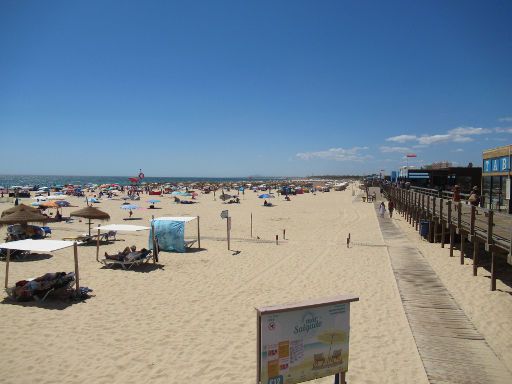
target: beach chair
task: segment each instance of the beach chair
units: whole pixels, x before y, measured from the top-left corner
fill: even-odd
[[[318,353],[320,354],[314,354],[314,356],[313,369],[318,368],[322,368],[326,361],[326,359],[323,353]]]
[[[113,238],[114,242],[116,239],[117,231],[109,231],[106,233],[104,233],[100,235],[100,241],[107,241],[107,242],[111,239],[109,238]]]
[[[44,231],[45,237],[49,237],[52,233],[52,231],[50,227],[46,226],[43,226],[40,228]]]
[[[115,266],[121,266],[124,270],[128,270],[132,268],[146,263],[153,258],[152,251],[148,250],[143,251],[129,252],[126,256],[119,256],[120,254],[112,256],[106,257],[99,261],[103,264],[108,268],[112,268]]]
[[[340,364],[342,361],[342,350],[340,349],[336,350],[334,350],[331,356],[330,361],[331,364]]]
[[[86,244],[94,240],[94,235],[89,236],[88,234],[84,234],[73,237],[63,237],[62,240],[75,241],[81,244]]]
[[[14,287],[6,288],[6,292],[11,299],[17,301],[29,301],[31,300],[44,301],[50,294],[58,291],[63,292],[71,290],[73,289],[71,287],[75,281],[75,274],[72,272],[69,273],[61,272],[55,273],[48,273],[42,276],[41,277],[18,281]]]

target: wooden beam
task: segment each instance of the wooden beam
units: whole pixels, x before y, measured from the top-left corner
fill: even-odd
[[[464,234],[461,230],[460,235],[460,264],[463,265],[464,265],[464,254],[465,236]]]
[[[479,243],[476,238],[477,237],[473,237],[473,275],[476,276],[477,276],[478,263]]]
[[[449,226],[450,238],[450,252],[449,256],[452,257],[453,257],[454,238],[455,234],[455,229],[453,225],[451,225]]]
[[[197,216],[197,236],[198,244],[198,248],[201,248],[201,244],[200,227],[200,218],[201,217]]]
[[[444,247],[445,227],[443,219],[443,213],[444,199],[440,198],[440,207],[439,212],[440,210],[439,218],[440,216],[441,232],[441,247],[444,248]]]
[[[98,228],[97,234],[96,251],[96,261],[99,262],[99,254],[100,238],[100,229]]]
[[[76,292],[77,296],[80,292],[79,271],[78,257],[77,242],[75,241],[73,245],[74,258],[75,270],[75,278],[76,288]]]
[[[493,249],[491,252],[491,291],[495,291],[496,289],[496,253]]]
[[[491,246],[493,242],[492,238],[493,234],[493,227],[494,223],[493,222],[493,217],[494,213],[491,209],[488,213],[487,233],[487,237],[485,245],[485,250],[489,252],[490,250],[491,252]]]
[[[9,270],[10,258],[10,254],[11,250],[9,249],[7,249],[6,262],[5,283],[5,288],[8,288],[8,284]]]

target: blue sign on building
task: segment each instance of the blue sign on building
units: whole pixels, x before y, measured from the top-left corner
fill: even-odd
[[[491,159],[485,159],[483,162],[483,173],[498,172],[506,172],[510,170],[510,159],[507,155],[506,157],[495,158]]]

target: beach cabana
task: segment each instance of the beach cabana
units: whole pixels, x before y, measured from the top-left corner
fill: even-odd
[[[190,216],[188,217],[164,217],[156,218],[151,221],[151,229],[149,239],[149,246],[152,250],[155,236],[158,242],[159,251],[166,251],[183,253],[195,243],[197,242],[197,247],[200,248],[200,220],[199,216]],[[185,239],[186,224],[196,220],[197,220],[197,230],[193,238]]]
[[[135,225],[115,224],[110,224],[105,226],[99,226],[93,229],[98,231],[97,239],[96,260],[99,261],[99,247],[101,231],[112,232],[135,232],[149,230],[149,227]]]
[[[30,239],[26,240],[21,240],[0,244],[0,249],[6,249],[7,251],[5,277],[5,288],[8,288],[9,269],[10,261],[10,254],[12,250],[16,250],[32,252],[46,252],[44,253],[53,252],[70,247],[74,248],[75,279],[76,288],[76,292],[80,293],[79,284],[79,274],[78,259],[77,242],[58,240],[33,240]]]

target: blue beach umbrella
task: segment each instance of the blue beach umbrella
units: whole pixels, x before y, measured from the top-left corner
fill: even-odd
[[[173,196],[190,196],[192,195],[186,192],[180,191],[175,191],[170,194]]]
[[[71,204],[67,201],[60,200],[55,202],[59,207],[69,207],[70,205]]]
[[[262,194],[258,196],[259,198],[263,199],[267,199],[274,198],[274,195],[268,194]]]
[[[161,200],[153,199],[149,199],[151,200],[147,200],[147,202],[153,204],[161,202]]]
[[[120,208],[124,210],[134,210],[139,208],[139,206],[132,204],[122,204]]]
[[[97,198],[91,197],[92,198],[88,198],[88,201],[91,203],[99,203],[99,200]]]

